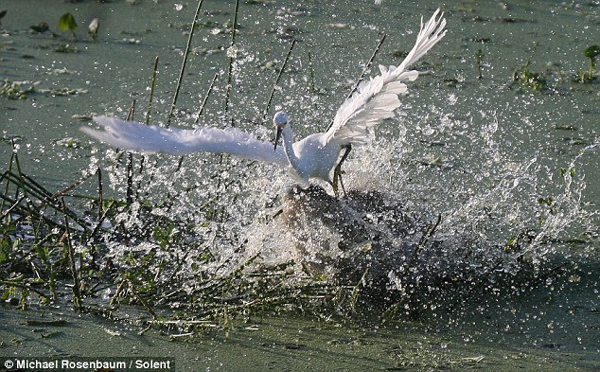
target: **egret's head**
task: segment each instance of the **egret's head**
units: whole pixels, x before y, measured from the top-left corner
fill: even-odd
[[[278,111],[274,116],[273,118],[273,122],[276,128],[276,137],[274,147],[274,151],[276,150],[277,146],[277,144],[282,134],[282,132],[288,121],[288,114],[282,111]]]

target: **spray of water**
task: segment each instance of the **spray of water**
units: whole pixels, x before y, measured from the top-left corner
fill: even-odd
[[[573,251],[571,243],[591,230],[594,213],[587,210],[581,200],[585,184],[584,175],[577,172],[579,162],[590,150],[581,150],[563,170],[549,169],[536,154],[517,162],[502,152],[497,143],[498,115],[481,112],[459,120],[437,109],[437,120],[422,116],[415,125],[431,143],[421,146],[423,139],[409,136],[406,117],[396,118],[403,124],[393,136],[379,136],[369,145],[356,150],[346,167],[345,184],[349,192],[347,198],[336,199],[327,193],[328,185],[307,192],[292,187],[286,172],[261,164],[220,155],[198,154],[181,159],[164,156],[146,158],[147,169],[134,177],[140,199],[114,217],[115,228],[105,235],[110,259],[132,270],[142,261],[147,267],[147,279],[155,285],[173,291],[162,300],[174,307],[199,306],[216,292],[224,298],[264,299],[297,304],[299,293],[305,292],[305,301],[335,297],[335,309],[342,311],[361,302],[370,306],[400,305],[408,315],[426,308],[453,307],[473,292],[505,292],[548,275],[556,266],[557,257],[568,260]],[[440,145],[439,134],[475,127],[474,121],[481,123],[468,135],[470,146]],[[126,170],[117,160],[110,172],[113,189],[124,193]]]
[[[267,303],[302,308],[314,302],[344,312],[361,302],[366,305],[402,309],[411,315],[417,310],[456,306],[470,294],[514,291],[540,281],[574,254],[590,254],[592,248],[573,249],[593,233],[597,215],[584,204],[585,176],[580,167],[595,148],[578,149],[562,166],[565,158],[548,160],[542,146],[522,144],[534,136],[541,120],[531,107],[544,106],[536,95],[518,95],[496,86],[472,92],[430,87],[425,75],[411,89],[396,117],[381,125],[370,144],[354,149],[344,169],[348,197],[338,200],[327,194],[328,185],[305,192],[294,189],[285,170],[222,155],[196,154],[182,158],[154,155],[145,159],[143,172],[134,172],[133,184],[139,185],[136,201],[113,218],[114,228],[105,237],[110,259],[133,272],[143,262],[143,281],[155,285],[161,302],[176,307],[204,308],[211,304]],[[273,88],[278,104],[271,108],[289,112],[299,137],[325,128],[339,104],[329,93],[347,91],[349,66],[341,66],[338,57],[323,64],[338,67],[323,82],[313,80],[311,60],[293,55],[281,85],[272,88],[265,75],[283,62],[266,53],[239,46],[233,51],[232,70],[237,88],[235,125],[263,139],[271,138],[270,130],[260,122],[266,108],[260,104]],[[115,159],[109,173],[112,188],[122,195],[126,192],[127,168]],[[218,124],[230,114],[212,109],[201,120]],[[223,98],[223,92],[215,87],[213,99]],[[462,85],[465,77],[458,77],[455,84]],[[108,158],[117,159],[111,150]]]

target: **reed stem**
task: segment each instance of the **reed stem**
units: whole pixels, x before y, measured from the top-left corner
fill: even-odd
[[[229,113],[230,103],[230,99],[232,83],[232,70],[233,68],[234,54],[232,50],[228,55],[228,70],[226,87],[225,104],[224,110],[227,115]],[[237,26],[239,7],[239,0],[236,0],[236,6],[235,8],[233,25],[232,36],[230,47],[231,50],[235,45],[237,30]],[[233,127],[234,122],[232,117],[231,122]]]
[[[63,237],[63,245],[67,251],[69,265],[73,280],[73,301],[75,306],[77,310],[81,310],[82,306],[81,285],[75,262],[75,255],[71,239],[71,231],[69,225],[68,218],[65,213],[64,220],[65,231]],[[63,198],[61,202],[64,208],[66,208],[66,204]]]
[[[185,50],[184,51],[183,59],[175,91],[171,105],[169,111],[166,123],[167,128],[170,125],[173,114],[181,87],[184,73],[194,32],[196,23],[200,10],[202,6],[203,0],[199,0],[197,8],[191,25]]]
[[[204,110],[208,99],[213,90],[216,81],[219,73],[215,73],[203,100],[200,106],[200,108],[194,123],[197,124],[199,123],[199,119],[203,113]]]
[[[126,201],[127,205],[133,204],[133,198],[134,194],[133,185],[133,165],[134,161],[133,157],[133,153],[129,152],[128,151],[127,174],[127,182]],[[128,121],[132,121],[134,117],[135,108],[136,100],[133,100],[132,105],[130,106],[126,120]]]
[[[264,110],[263,115],[263,121],[266,120],[274,95],[276,89],[279,84],[284,71],[286,67],[290,57],[293,49],[296,43],[296,39],[294,39],[291,44],[287,54],[281,67],[279,71],[274,85],[271,91]]]
[[[378,53],[381,47],[387,36],[387,33],[382,33],[376,46],[369,60],[355,84],[348,94],[345,99],[349,99],[356,91],[370,69],[372,64]],[[333,118],[326,129],[329,130],[333,124]]]
[[[310,85],[309,89],[313,94],[316,90],[315,79],[314,69],[311,52],[309,50],[308,55],[308,61],[309,75]]]
[[[150,123],[151,110],[153,102],[153,98],[155,90],[156,83],[156,79],[158,67],[159,58],[160,57],[156,56],[153,70],[151,82],[151,86],[146,114],[145,123],[148,124]]]

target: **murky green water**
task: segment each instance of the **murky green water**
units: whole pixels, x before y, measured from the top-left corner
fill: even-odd
[[[206,335],[171,338],[152,331],[140,336],[138,327],[130,327],[91,315],[75,317],[70,310],[45,308],[41,311],[18,311],[3,305],[1,314],[0,336],[3,341],[0,356],[27,357],[51,356],[63,358],[89,356],[98,357],[148,357],[157,356],[174,358],[178,371],[214,370],[218,371],[269,370],[338,370],[342,371],[395,370],[421,371],[482,369],[489,371],[503,371],[514,368],[530,371],[596,371],[598,366],[598,348],[597,309],[591,308],[598,298],[590,293],[594,279],[565,287],[563,294],[531,293],[530,298],[517,300],[500,299],[496,310],[479,314],[469,311],[468,319],[457,324],[440,321],[383,323],[366,321],[363,325],[313,321],[292,316],[284,318],[256,317],[245,323],[235,323],[229,338],[219,332],[211,332]],[[59,326],[48,325],[57,320],[62,320]],[[38,325],[32,324],[26,321],[39,321]]]
[[[447,14],[449,33],[416,67],[427,72],[410,88],[396,119],[378,127],[376,143],[354,152],[346,168],[348,188],[373,188],[426,205],[432,215],[451,212],[457,224],[477,218],[468,213],[485,211],[494,216],[481,239],[504,243],[507,226],[535,216],[537,196],[562,196],[564,215],[545,231],[561,231],[560,237],[588,237],[585,247],[574,247],[589,262],[559,281],[511,298],[493,294],[470,300],[464,309],[447,315],[431,310],[422,321],[363,326],[343,325],[292,318],[258,321],[236,325],[229,340],[218,334],[188,342],[167,342],[163,335],[135,336],[136,330],[127,330],[120,337],[96,331],[100,327],[120,327],[94,318],[70,319],[73,326],[44,341],[19,322],[20,313],[6,307],[0,355],[25,353],[32,356],[61,353],[95,356],[100,346],[101,355],[152,354],[158,348],[175,357],[183,370],[297,369],[382,370],[421,370],[481,368],[487,370],[595,370],[599,367],[600,337],[598,311],[598,219],[583,225],[574,212],[577,205],[594,212],[600,199],[598,148],[600,83],[579,84],[578,77],[589,65],[582,53],[587,46],[600,43],[600,2],[536,1],[508,3],[460,1],[450,3],[385,1],[379,8],[367,0],[351,1],[266,2],[240,5],[230,111],[224,113],[230,36],[223,25],[234,16],[234,1],[205,1],[184,78],[174,124],[190,127],[214,75],[219,74],[200,122],[225,127],[232,117],[237,126],[268,139],[272,136],[268,121],[261,121],[269,95],[293,37],[298,40],[272,104],[290,112],[298,136],[324,129],[369,59],[382,31],[388,36],[374,64],[398,64],[414,42],[420,16],[428,17],[439,5]],[[17,143],[23,170],[53,190],[70,184],[90,168],[91,156],[106,168],[105,147],[84,137],[77,129],[85,123],[74,116],[110,113],[123,117],[136,99],[136,120],[144,119],[155,56],[160,57],[152,119],[164,123],[172,100],[189,27],[196,5],[193,1],[138,1],[135,6],[119,0],[111,3],[29,0],[0,3],[8,11],[0,28],[0,78],[9,80],[37,82],[36,91],[17,101],[0,96],[0,157],[9,161],[12,138]],[[239,195],[249,195],[233,228],[248,226],[273,194],[280,194],[290,183],[283,171],[261,166],[247,170],[257,180],[245,178]],[[178,180],[204,179],[209,172],[216,172],[212,155],[186,156]],[[69,32],[58,30],[58,18],[68,10],[78,22],[76,41]],[[87,26],[93,18],[101,19],[98,41],[87,38]],[[32,34],[28,28],[44,20],[54,33]],[[565,185],[560,170],[572,167],[575,172],[574,185]],[[257,225],[248,235],[268,240],[265,226]],[[512,81],[516,71],[527,75],[534,86]],[[90,349],[77,340],[91,334],[99,337]],[[201,214],[192,201],[182,214]],[[251,242],[259,250],[265,244],[258,238]],[[175,164],[178,160],[161,156],[161,162]],[[559,229],[560,221],[573,222]],[[93,195],[95,185],[85,185]],[[118,176],[113,185],[120,192]],[[153,189],[158,196],[164,185]]]

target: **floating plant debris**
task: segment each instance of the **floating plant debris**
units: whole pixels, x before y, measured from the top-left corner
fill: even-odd
[[[11,99],[27,99],[29,93],[33,93],[37,91],[36,86],[39,85],[39,82],[24,81],[11,81],[7,79],[3,81],[2,86],[0,86],[0,96]]]

